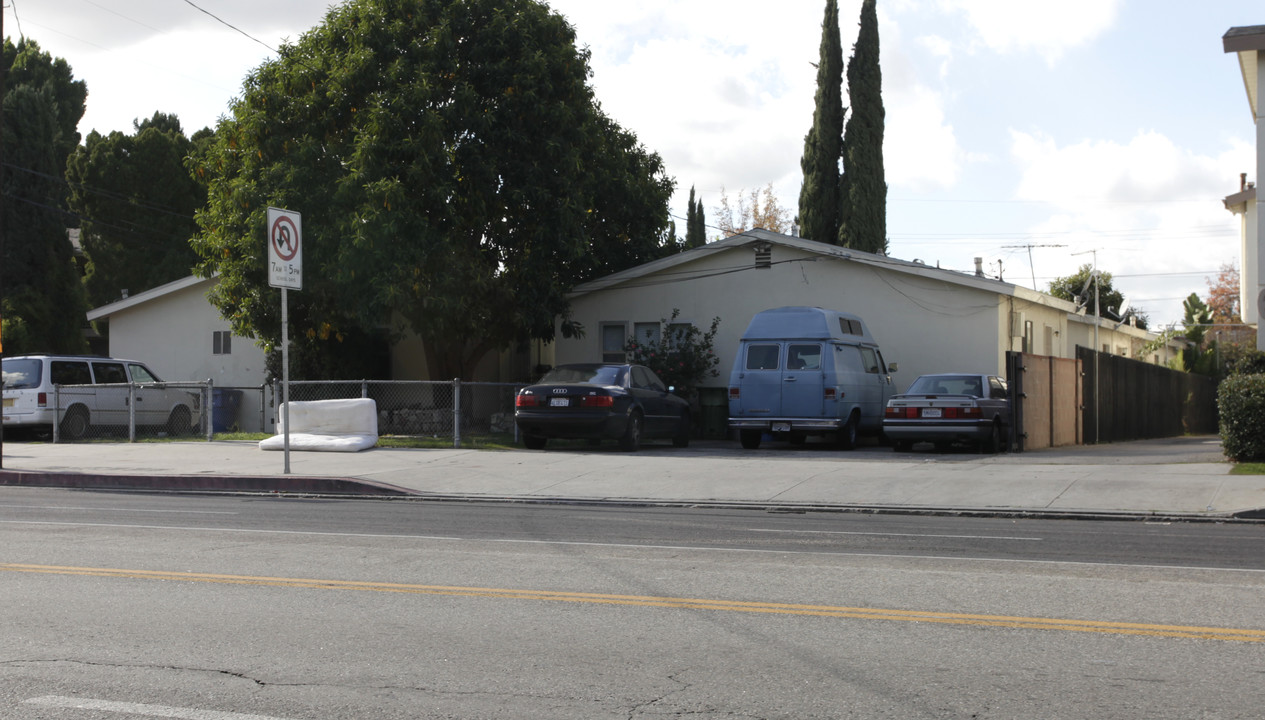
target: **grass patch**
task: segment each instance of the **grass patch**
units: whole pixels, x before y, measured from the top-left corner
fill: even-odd
[[[1261,462],[1248,462],[1246,463],[1236,463],[1230,473],[1234,475],[1265,475],[1265,463]]]
[[[376,447],[415,449],[453,449],[453,438],[449,436],[380,436]],[[491,434],[482,434],[462,435],[461,448],[502,450],[511,449],[521,449],[521,444],[514,441],[513,435],[495,433]]]

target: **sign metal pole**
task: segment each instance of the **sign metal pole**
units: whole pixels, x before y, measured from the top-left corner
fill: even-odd
[[[288,318],[288,288],[281,287],[282,349],[283,416],[284,436],[283,444],[284,448],[284,474],[291,474],[290,459],[290,412],[289,373],[289,345]]]
[[[290,401],[289,382],[290,364],[289,360],[288,289],[300,290],[302,286],[301,219],[300,213],[269,206],[267,215],[268,223],[267,239],[269,284],[281,289],[281,339],[282,361],[282,411],[284,462],[284,474],[290,474]]]

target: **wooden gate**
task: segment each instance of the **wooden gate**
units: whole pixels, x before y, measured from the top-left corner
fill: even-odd
[[[1083,442],[1082,425],[1082,407],[1083,389],[1080,359],[1065,359],[1014,352],[1007,352],[1008,382],[1013,407],[1014,446],[1020,451],[1079,444]]]

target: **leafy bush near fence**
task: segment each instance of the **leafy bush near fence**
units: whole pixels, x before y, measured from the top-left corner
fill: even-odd
[[[1221,383],[1218,390],[1218,404],[1223,451],[1234,462],[1265,461],[1265,374],[1240,374],[1231,376]]]

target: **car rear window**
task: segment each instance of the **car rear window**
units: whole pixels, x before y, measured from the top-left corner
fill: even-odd
[[[943,394],[966,395],[977,397],[983,397],[980,376],[925,376],[917,379],[909,389],[909,394]]]
[[[788,348],[787,369],[792,370],[817,370],[821,368],[821,346],[817,344],[790,344]]]
[[[52,360],[50,364],[50,379],[53,385],[84,385],[92,383],[87,362],[79,361],[62,361]]]
[[[2,366],[3,382],[5,389],[27,389],[40,387],[42,372],[42,361],[34,359],[5,359]]]
[[[776,344],[752,344],[747,347],[746,370],[775,370],[779,368],[780,346]]]
[[[561,366],[551,370],[540,379],[540,384],[557,383],[587,383],[612,386],[624,386],[624,380],[625,368],[617,366]]]

